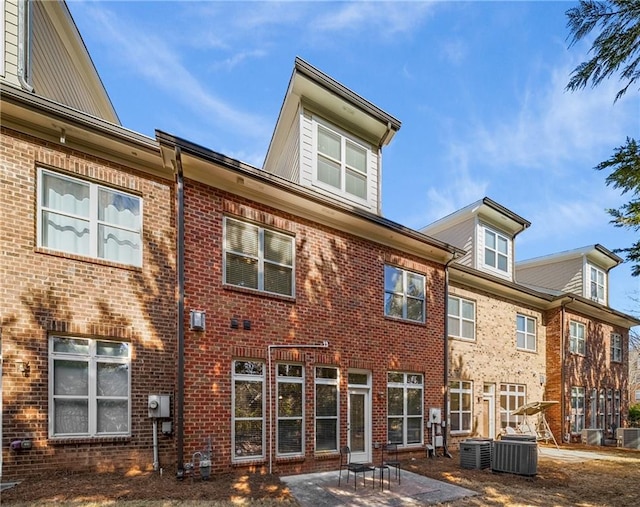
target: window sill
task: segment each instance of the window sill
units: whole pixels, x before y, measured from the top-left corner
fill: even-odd
[[[61,251],[53,250],[43,247],[37,247],[33,250],[37,253],[54,256],[72,260],[116,268],[138,272],[142,271],[142,266],[137,266],[119,263],[98,258],[84,256]]]
[[[295,456],[284,456],[276,457],[275,462],[281,464],[297,463],[306,461],[305,460],[305,456],[303,455],[299,455]]]
[[[242,287],[234,285],[227,284],[223,284],[223,290],[242,293],[249,295],[263,297],[280,300],[284,302],[295,303],[296,301],[295,296],[289,296],[272,293],[250,288]]]
[[[330,451],[319,451],[315,453],[314,458],[317,460],[325,460],[334,459],[340,456],[339,452],[334,450]]]
[[[405,319],[399,317],[395,317],[386,315],[384,315],[384,319],[386,320],[404,324],[419,326],[423,327],[426,326],[426,321],[421,321],[421,322],[413,320]]]
[[[266,463],[266,459],[263,457],[256,457],[252,459],[250,458],[245,460],[241,460],[233,461],[231,465],[233,469],[234,468],[238,468],[250,466],[261,466]]]
[[[126,436],[109,436],[79,437],[72,437],[68,438],[62,437],[49,437],[48,442],[51,446],[74,445],[86,445],[108,443],[115,443],[113,444],[121,443],[125,444],[131,442],[132,436],[128,435]]]
[[[518,348],[517,346],[516,350],[519,352],[521,352],[533,354],[537,354],[538,352],[537,350],[533,350],[524,348]]]

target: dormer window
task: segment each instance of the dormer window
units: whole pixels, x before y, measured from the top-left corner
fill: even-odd
[[[510,243],[510,239],[507,237],[495,231],[485,227],[484,242],[484,263],[485,267],[505,273],[509,273]]]
[[[338,192],[362,200],[366,200],[368,183],[367,166],[368,154],[370,150],[352,138],[341,132],[336,128],[314,118],[316,138],[316,154],[317,158],[315,179],[317,184],[333,192]]]
[[[605,273],[601,270],[592,265],[588,265],[589,275],[589,297],[593,300],[603,304],[605,304]]]

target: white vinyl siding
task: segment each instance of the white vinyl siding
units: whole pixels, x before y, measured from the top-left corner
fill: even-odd
[[[226,284],[253,289],[264,292],[289,296],[293,296],[295,292],[294,282],[295,278],[295,259],[294,238],[290,236],[234,219],[226,218],[224,236],[224,279]]]
[[[237,360],[233,362],[232,424],[233,430],[232,437],[233,461],[243,461],[264,458],[265,454],[265,398],[264,363],[255,361]]]
[[[448,303],[448,332],[449,336],[468,340],[475,340],[475,321],[476,317],[475,313],[475,302],[454,296],[449,296]]]
[[[38,246],[53,250],[135,266],[142,266],[142,200],[138,197],[94,183],[43,169],[38,169],[39,198],[38,203]]]
[[[533,318],[518,314],[516,318],[517,322],[517,329],[516,333],[517,337],[517,348],[523,350],[534,352],[537,350],[536,329],[536,320]]]
[[[69,337],[51,336],[49,342],[49,436],[56,438],[99,437],[108,436],[130,436],[131,402],[131,376],[130,367],[131,349],[129,343],[109,340]]]

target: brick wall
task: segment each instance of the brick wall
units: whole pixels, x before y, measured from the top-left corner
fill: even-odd
[[[387,371],[421,372],[425,379],[424,411],[431,407],[442,407],[444,274],[442,265],[411,256],[288,214],[238,198],[191,181],[185,183],[186,281],[185,324],[190,309],[207,311],[206,332],[187,331],[185,339],[185,457],[202,448],[208,436],[213,440],[214,471],[232,470],[231,425],[232,359],[250,358],[268,362],[268,345],[291,344],[293,348],[272,350],[271,361],[286,360],[303,364],[305,373],[304,458],[276,459],[273,452],[273,471],[287,473],[336,468],[338,459],[336,453],[314,455],[314,367],[319,364],[340,368],[340,442],[346,444],[347,400],[347,371],[354,368],[371,371],[372,441],[387,442]],[[251,291],[222,286],[222,228],[224,214],[294,234],[296,249],[296,299],[262,295]],[[421,325],[384,318],[384,263],[398,265],[427,275],[427,323]],[[295,349],[295,344],[320,344],[324,339],[330,343],[327,349]],[[240,329],[230,329],[231,317],[240,319]],[[242,329],[242,320],[251,321],[251,330]],[[266,459],[251,464],[255,467],[267,467]]]
[[[1,202],[0,301],[2,350],[3,478],[16,479],[32,473],[64,469],[84,469],[149,468],[152,463],[152,422],[147,416],[147,396],[151,393],[173,393],[175,382],[175,254],[173,182],[147,176],[135,169],[106,162],[2,127],[0,140]],[[143,266],[139,269],[38,249],[36,245],[36,175],[40,166],[101,182],[141,196],[144,202],[143,235]],[[49,438],[49,389],[48,336],[53,332],[64,335],[119,339],[131,342],[131,436],[126,438],[55,440]],[[160,461],[175,467],[175,449],[171,438],[160,436]],[[17,451],[8,450],[11,440],[32,438],[33,449]],[[19,371],[19,362],[30,364],[27,376]]]

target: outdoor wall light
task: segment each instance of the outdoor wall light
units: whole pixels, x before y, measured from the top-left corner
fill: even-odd
[[[18,373],[19,373],[24,377],[29,377],[31,368],[30,369],[30,364],[28,361],[26,362],[22,360],[17,360],[16,363],[16,369]]]
[[[205,311],[191,310],[190,313],[190,329],[196,331],[205,331]]]

